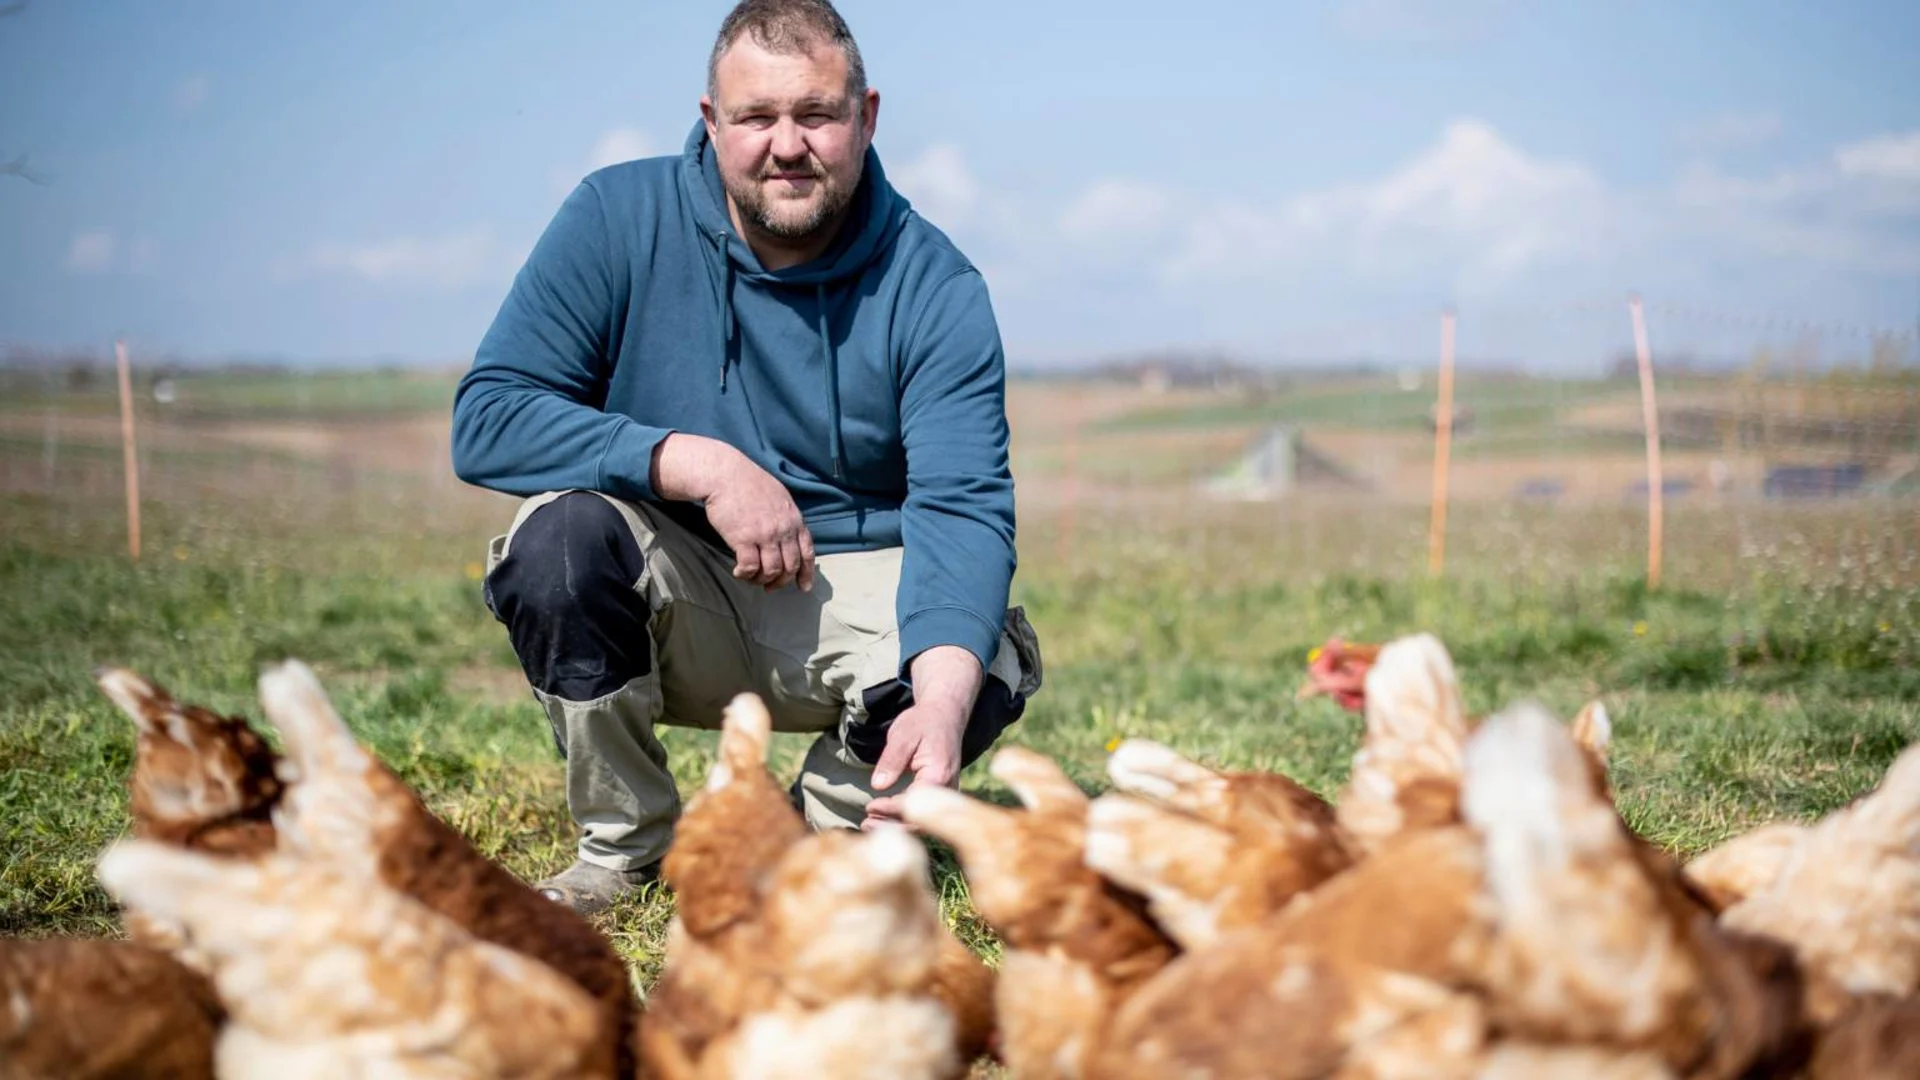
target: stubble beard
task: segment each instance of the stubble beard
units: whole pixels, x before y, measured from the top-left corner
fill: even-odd
[[[857,171],[849,184],[842,186],[823,169],[809,163],[817,190],[812,206],[798,218],[791,213],[792,208],[778,205],[792,200],[773,200],[766,197],[763,178],[758,176],[737,181],[730,179],[724,185],[744,224],[752,229],[787,242],[805,242],[837,223],[850,205],[860,177]]]

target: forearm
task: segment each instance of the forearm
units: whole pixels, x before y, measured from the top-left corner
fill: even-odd
[[[464,379],[456,401],[452,434],[452,461],[456,474],[465,481],[497,491],[523,496],[570,488],[598,490],[626,499],[649,498],[647,467],[661,432],[618,415],[605,413],[536,384],[511,371],[481,367]]]
[[[912,658],[909,666],[915,706],[920,708],[934,707],[949,715],[967,716],[983,682],[983,670],[980,663],[968,649],[957,645],[939,645],[927,649]]]
[[[658,498],[666,500],[704,502],[724,483],[724,478],[743,456],[736,448],[717,439],[675,431],[654,446],[650,473],[652,486]]]

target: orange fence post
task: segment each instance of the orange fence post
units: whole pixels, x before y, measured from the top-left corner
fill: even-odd
[[[1441,353],[1437,413],[1435,419],[1435,444],[1432,503],[1430,526],[1428,567],[1430,575],[1437,576],[1443,572],[1448,505],[1448,481],[1453,412],[1455,312],[1449,307],[1441,315]]]
[[[141,545],[141,526],[138,470],[129,359],[124,341],[116,341],[115,350],[121,411],[124,465],[126,483],[129,529],[128,540],[130,556],[135,561],[139,560]]]
[[[1630,294],[1629,301],[1634,333],[1646,438],[1648,466],[1649,510],[1648,589],[1657,589],[1660,583],[1663,545],[1663,476],[1656,394],[1642,302],[1638,294]]]

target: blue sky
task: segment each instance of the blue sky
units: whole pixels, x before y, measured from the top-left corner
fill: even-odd
[[[1807,323],[1913,330],[1920,315],[1920,3],[1880,3],[1327,0],[1321,3],[979,1],[958,6],[845,0],[883,104],[877,145],[895,182],[983,268],[1015,364],[1049,364],[1154,347],[1223,348],[1261,361],[1430,354],[1440,305],[1459,306],[1463,353],[1568,370],[1594,370],[1628,339],[1621,296],[1645,292],[1658,348],[1735,354]],[[175,3],[36,0],[0,22],[0,162],[26,153],[44,185],[0,177],[0,343],[95,346],[121,333],[147,352],[274,354],[305,361],[469,358],[521,259],[570,185],[598,163],[678,149],[692,123],[722,2]]]

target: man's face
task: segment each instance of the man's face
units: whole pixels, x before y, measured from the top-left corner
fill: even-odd
[[[867,90],[864,101],[848,96],[846,58],[840,50],[824,43],[802,56],[771,53],[743,34],[723,54],[715,70],[716,99],[702,98],[702,109],[716,153],[722,182],[744,225],[785,241],[805,241],[838,224],[857,187],[877,120],[878,94]]]

